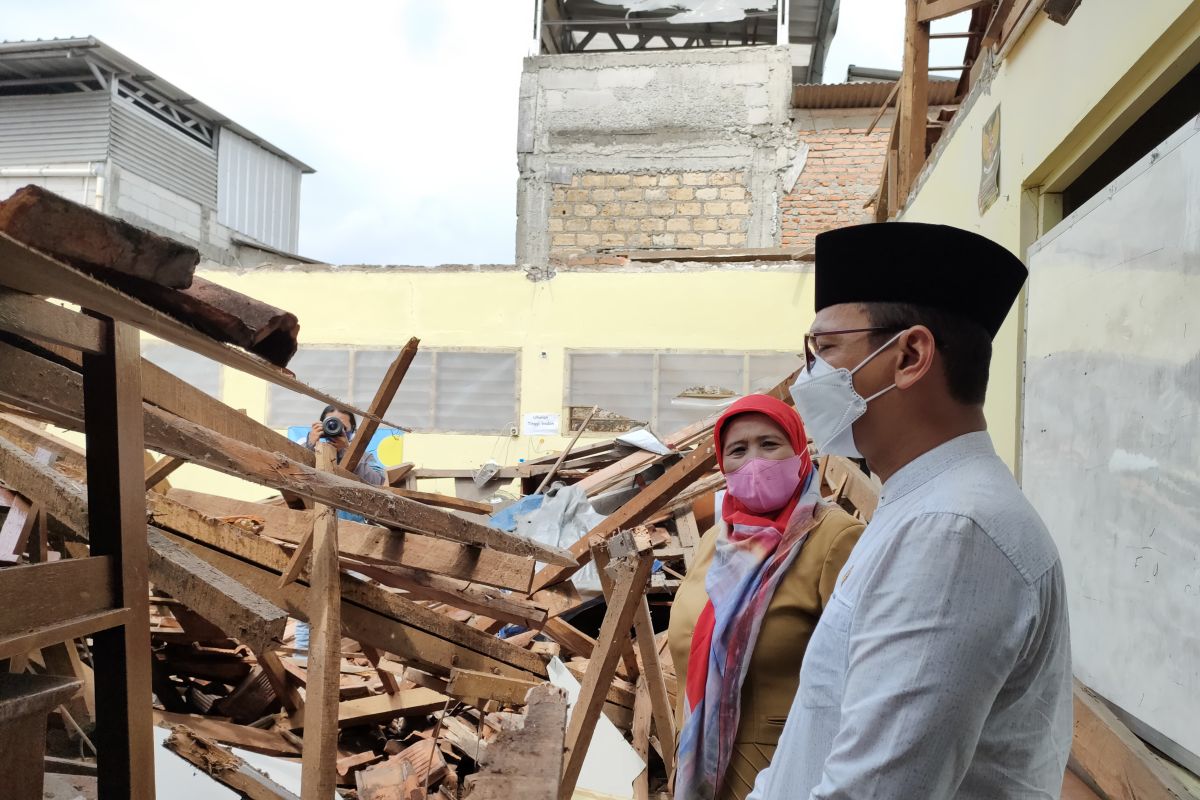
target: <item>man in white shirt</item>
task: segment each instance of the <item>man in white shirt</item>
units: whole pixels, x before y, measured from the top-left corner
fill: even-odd
[[[992,341],[1028,274],[1020,261],[1000,246],[978,235],[950,227],[912,223],[887,223],[838,229],[816,238],[816,317],[806,341],[807,365],[791,392],[819,452],[864,458],[884,483],[878,509],[842,571],[805,654],[799,688],[770,768],[760,775],[750,800],[883,800],[1058,798],[1072,737],[1071,670],[1065,588],[1058,553],[1042,522],[993,448],[982,416]]]

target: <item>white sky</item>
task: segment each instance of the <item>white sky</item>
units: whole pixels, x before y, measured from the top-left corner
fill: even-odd
[[[307,0],[211,0],[201,4],[140,0],[0,0],[0,38],[9,40],[93,35],[317,170],[303,179],[300,253],[336,264],[512,263],[515,229],[517,93],[531,29],[533,0],[346,0],[340,4]],[[847,64],[897,69],[902,53],[903,0],[842,0],[839,27],[825,67],[827,81],[844,81]],[[930,62],[958,64],[963,44],[935,40]],[[962,30],[962,20],[935,22],[935,30]]]

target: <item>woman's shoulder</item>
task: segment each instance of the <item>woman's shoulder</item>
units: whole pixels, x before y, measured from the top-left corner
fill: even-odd
[[[866,523],[857,518],[835,503],[822,502],[816,511],[818,518],[809,538],[812,543],[821,542],[827,547],[833,547],[835,543],[847,541],[856,541],[865,528]]]

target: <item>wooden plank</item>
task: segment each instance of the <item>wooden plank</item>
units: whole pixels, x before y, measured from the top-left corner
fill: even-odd
[[[1188,800],[1192,795],[1148,748],[1123,724],[1101,699],[1076,680],[1073,687],[1074,709],[1074,732],[1070,763],[1071,769],[1096,786],[1111,800]]]
[[[924,23],[950,16],[995,2],[993,0],[916,0],[917,5],[915,20],[920,23]]]
[[[415,468],[415,464],[411,462],[404,462],[399,465],[387,469],[387,485],[397,487],[404,483]]]
[[[572,554],[560,548],[546,546],[477,522],[397,496],[386,490],[313,469],[274,453],[270,453],[219,434],[158,409],[146,405],[144,416],[148,441],[158,450],[233,476],[243,478],[341,509],[351,511],[392,526],[559,565],[575,564]]]
[[[392,488],[391,490],[395,495],[419,502],[430,506],[461,511],[466,513],[491,515],[494,507],[489,503],[470,500],[442,494],[418,491],[401,488]]]
[[[447,688],[447,694],[460,699],[466,699],[474,704],[479,700],[494,700],[510,705],[523,705],[528,692],[540,683],[508,676],[500,676],[482,672],[455,668],[451,670],[449,682]]]
[[[650,698],[655,731],[660,742],[674,743],[676,735],[674,709],[668,693],[655,642],[655,637],[647,599],[643,595],[636,611],[634,620],[641,673],[640,684],[646,688]],[[670,745],[663,749],[662,755],[667,775],[674,772],[674,749]],[[635,724],[637,709],[635,704]]]
[[[896,99],[901,83],[898,79],[894,84],[883,104],[874,117],[865,132],[864,137],[870,136],[883,116]]]
[[[548,616],[547,609],[521,597],[486,586],[475,586],[468,582],[397,566],[383,567],[343,561],[343,568],[352,569],[387,586],[406,590],[413,599],[437,601],[478,614],[485,614],[496,619],[532,628],[541,628]]]
[[[218,782],[249,800],[296,800],[296,795],[276,783],[227,749],[198,735],[183,725],[176,725],[164,743],[164,747],[195,766]]]
[[[90,270],[101,269],[139,278],[164,287],[185,288],[190,285],[201,255],[195,248],[138,227],[75,202],[39,186],[30,184],[20,189],[0,204],[0,231],[44,253]]]
[[[181,459],[170,457],[163,457],[154,463],[145,473],[145,489],[163,492],[169,491],[170,485],[165,482],[167,477],[186,462]]]
[[[277,653],[272,649],[268,648],[256,653],[257,661],[269,681],[284,710],[289,713],[294,713],[303,708],[304,702],[297,689],[293,686],[285,669]]]
[[[123,320],[144,331],[233,368],[325,403],[335,405],[366,419],[376,416],[295,380],[288,372],[252,355],[215,341],[192,328],[66,265],[32,249],[0,231],[0,262],[4,269],[4,283],[11,288],[31,294],[55,297]]]
[[[81,559],[69,559],[48,563],[16,566],[0,570],[0,607],[6,610],[0,617],[0,638],[10,637],[66,621],[79,616],[94,614],[119,607],[120,595],[114,580],[115,560],[108,555]]]
[[[536,591],[569,578],[581,567],[591,560],[591,552],[587,542],[593,537],[607,539],[624,529],[632,528],[647,520],[681,491],[716,465],[716,449],[709,437],[645,489],[600,523],[591,531],[571,546],[570,553],[578,563],[575,567],[546,566],[535,575],[532,588]]]
[[[540,484],[534,494],[542,494],[550,483],[558,470],[574,447],[580,437],[587,427],[593,417],[600,408],[595,404],[583,421],[573,437],[566,447],[561,453]]]
[[[417,353],[420,341],[414,336],[405,345],[395,359],[384,376],[371,403],[370,408],[374,413],[381,415],[386,412],[391,405],[396,393]],[[348,453],[343,458],[343,466],[352,473],[357,467],[378,427],[378,422],[365,418],[351,443]]]
[[[197,734],[219,742],[266,755],[287,757],[299,755],[299,749],[277,732],[236,724],[217,718],[203,715],[174,713],[154,709],[152,714],[155,724],[164,727],[185,726]]]
[[[676,514],[674,519],[677,533],[684,551],[684,560],[686,570],[690,571],[694,557],[695,549],[699,544],[701,537],[694,512],[689,509]]]
[[[396,694],[400,689],[400,685],[395,675],[380,665],[382,655],[379,650],[367,644],[359,643],[364,655],[372,666],[383,687],[383,691],[388,694]]]
[[[864,521],[870,522],[879,503],[879,491],[868,476],[864,474],[854,462],[839,456],[825,456],[822,461],[827,462],[825,468],[826,481],[832,486],[841,485],[841,496],[849,501]]]
[[[294,314],[196,275],[188,288],[171,289],[123,275],[92,273],[104,282],[218,341],[236,345],[279,367],[285,367],[296,352],[299,323]]]
[[[318,504],[314,520],[309,598],[310,648],[307,669],[306,700],[304,708],[297,712],[307,720],[304,735],[304,758],[302,768],[302,800],[327,800],[335,790],[340,670],[341,616],[340,573],[336,543],[337,527],[335,508]],[[336,461],[336,454],[330,442],[319,442],[316,446],[317,469],[328,470]]]
[[[586,658],[590,658],[596,646],[596,640],[580,631],[559,617],[555,617],[547,620],[543,629],[543,633],[551,638],[569,653]]]
[[[346,558],[437,573],[465,581],[527,593],[532,579],[534,563],[527,559],[490,550],[484,550],[414,533],[401,533],[377,526],[339,519],[339,551]],[[298,543],[305,529],[311,529],[312,513],[173,488],[168,494],[170,498],[213,517],[250,516],[261,518],[265,524],[264,534],[285,542]],[[0,416],[0,434],[4,420]]]
[[[400,690],[395,694],[380,694],[339,703],[334,708],[337,728],[376,724],[385,724],[398,717],[427,715],[445,708],[449,698],[439,692],[423,687]],[[305,728],[306,751],[309,728],[305,724],[311,721],[308,712],[314,707],[313,690],[313,672],[310,667],[308,688],[309,698],[305,710],[290,718],[290,727],[294,730]],[[336,746],[330,750],[336,755]]]
[[[634,708],[631,736],[632,744],[637,753],[647,765],[634,781],[634,800],[649,800],[649,756],[650,746],[649,742],[652,717],[652,710],[649,692],[643,678],[639,678]],[[667,774],[671,775],[671,770],[667,769]]]
[[[103,325],[93,318],[33,296],[0,287],[0,330],[86,352],[99,354],[104,352]]]
[[[71,617],[59,623],[34,630],[0,637],[0,660],[29,653],[54,643],[94,634],[98,631],[123,625],[130,619],[130,612],[124,608],[118,608]]]
[[[38,512],[35,506],[20,496],[14,498],[2,525],[0,525],[0,563],[18,563],[25,552],[30,536],[38,522]]]
[[[565,762],[558,794],[559,800],[571,800],[607,691],[607,687],[611,682],[632,622],[646,586],[652,565],[652,559],[647,547],[612,559],[608,572],[613,581],[612,600],[605,615],[597,641],[597,647],[586,674],[567,729]]]
[[[979,44],[980,50],[986,50],[999,44],[1004,26],[1015,6],[1015,0],[1000,0],[992,13]]]
[[[276,452],[269,452],[208,429],[148,404],[142,404],[146,440],[153,449],[228,474],[361,514],[394,526],[554,564],[574,564],[574,560],[566,550],[537,543],[451,513],[393,495],[391,491],[314,469]],[[79,417],[78,376],[66,368],[8,345],[0,345],[0,364],[26,379],[22,386],[3,386],[0,390],[5,396],[29,400],[63,414],[68,427]]]
[[[96,693],[96,740],[106,744],[98,762],[98,789],[100,796],[148,800],[154,795],[154,755],[151,728],[151,674],[148,595],[149,574],[143,487],[143,450],[139,364],[140,352],[138,331],[124,322],[107,321],[106,355],[83,354],[82,414],[87,435],[87,480],[94,497],[103,499],[86,506],[90,551],[95,556],[112,556],[118,604],[130,610],[127,624],[95,633],[92,646]],[[40,497],[48,513],[53,503]]]
[[[287,613],[262,599],[211,567],[151,532],[148,539],[145,532],[140,538],[146,551],[148,573],[155,582],[202,615],[218,623],[226,632],[245,639],[255,650],[266,647],[271,640],[282,636]],[[0,473],[19,490],[46,502],[47,510],[74,531],[85,537],[89,533],[88,506],[84,489],[0,437]],[[69,583],[62,587],[62,597],[72,599],[67,617],[102,610],[87,602],[88,594],[81,595],[83,602],[72,598],[90,584],[80,582],[73,590]],[[43,568],[80,569],[95,559],[68,559],[52,565],[37,565]],[[107,594],[108,608],[117,605],[120,594]],[[138,472],[140,493],[141,468]]]
[[[468,777],[466,784],[467,796],[474,800],[558,800],[560,778],[562,770],[567,709],[566,697],[563,690],[550,684],[531,689],[526,701],[526,710],[520,730],[502,730],[490,743],[486,759],[478,772]]]
[[[905,43],[897,123],[899,130],[899,153],[897,189],[898,203],[905,203],[925,160],[928,90],[929,19],[941,16],[936,10],[952,6],[977,4],[983,0],[940,0],[927,4],[919,0],[906,0]],[[921,18],[922,12],[935,13],[933,17]],[[956,13],[964,8],[957,8],[948,13]],[[893,208],[888,211],[894,214],[897,209]]]
[[[155,585],[181,601],[201,616],[215,623],[224,632],[249,646],[255,652],[261,652],[277,645],[283,636],[288,616],[287,612],[251,591],[198,557],[167,539],[154,528],[149,528],[147,536],[150,544],[150,567]]]
[[[1075,773],[1068,769],[1065,774],[1061,793],[1060,800],[1105,800],[1084,783]]]
[[[80,688],[73,698],[64,704],[68,712],[79,725],[89,729],[94,723],[95,716],[94,695],[94,683],[90,672],[81,660],[74,640],[66,640],[41,649],[41,655],[48,674],[65,676],[77,679],[80,683]]]
[[[36,424],[10,414],[0,414],[0,436],[17,445],[27,452],[33,454],[40,448],[50,451],[56,456],[55,466],[57,470],[80,482],[86,479],[86,457],[83,449],[49,433]]]
[[[279,545],[248,533],[237,527],[208,517],[178,504],[170,517],[160,512],[172,502],[160,496],[150,496],[154,503],[152,517],[157,524],[168,524],[176,532],[236,557],[232,563],[215,555],[211,551],[198,553],[207,561],[287,610],[294,618],[307,619],[306,613],[291,606],[293,596],[285,590],[293,587],[274,586],[270,592],[263,589],[264,569],[278,584],[278,575],[288,562],[286,551]],[[524,671],[545,675],[545,665],[533,654],[449,618],[398,594],[346,574],[341,580],[342,598],[404,622],[406,628],[412,627],[469,650],[489,656],[488,668],[501,661]],[[405,652],[369,639],[366,643],[385,651],[400,653]],[[453,665],[471,666],[451,659],[437,664],[444,673]],[[246,571],[244,561],[257,568]],[[240,576],[247,576],[253,583],[248,583]],[[351,638],[362,639],[349,632]]]
[[[489,637],[399,596],[380,597],[384,590],[343,575],[342,619],[345,635],[384,651],[394,653],[411,665],[445,675],[453,665],[507,674],[545,676],[545,666],[536,656],[501,640]],[[289,615],[300,620],[308,620],[307,602],[308,588],[303,582],[278,587],[278,571],[287,560],[281,551],[277,553],[275,571],[198,543],[167,534],[219,569],[288,611]],[[259,555],[271,545],[266,542],[259,542]],[[250,548],[239,548],[242,553],[254,551]],[[466,630],[478,637],[467,636]]]

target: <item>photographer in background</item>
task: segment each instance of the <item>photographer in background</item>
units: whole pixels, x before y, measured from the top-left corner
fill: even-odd
[[[323,410],[318,421],[313,423],[305,441],[305,446],[313,451],[319,441],[325,440],[334,446],[339,464],[348,451],[357,426],[353,414],[337,410],[334,406],[328,405]],[[384,467],[372,453],[366,452],[353,472],[364,482],[377,487],[386,484],[386,473]],[[296,625],[294,646],[297,650],[296,659],[299,663],[307,664],[310,628],[306,622],[298,621]],[[367,522],[362,515],[338,509],[336,514],[339,519],[355,522]]]
[[[353,414],[337,410],[334,406],[328,405],[322,411],[318,422],[312,424],[305,443],[309,450],[315,450],[316,443],[323,439],[334,446],[339,464],[348,451],[356,429],[356,421]],[[361,480],[370,485],[381,486],[387,481],[384,467],[372,453],[365,453],[354,471]],[[339,511],[339,518],[363,521],[359,515],[349,515],[345,512]]]

